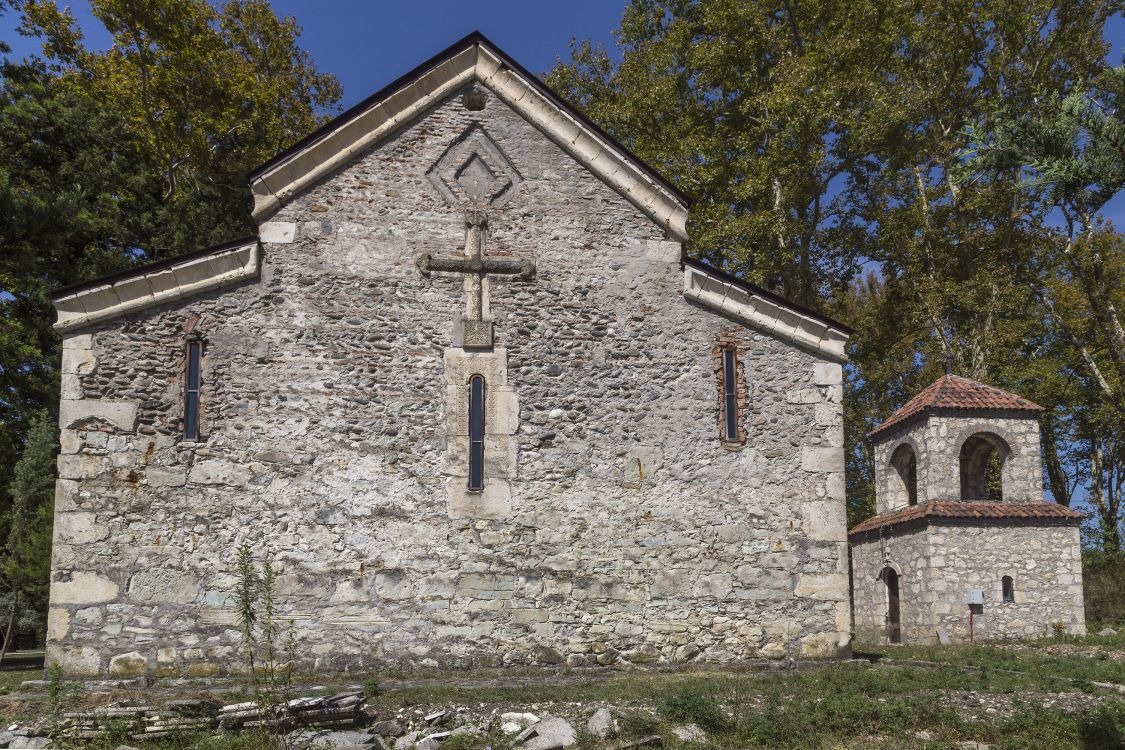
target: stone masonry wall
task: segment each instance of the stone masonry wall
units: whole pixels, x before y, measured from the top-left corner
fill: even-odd
[[[928,603],[934,613],[935,627],[944,627],[952,639],[968,641],[969,635],[967,588],[983,588],[985,602],[973,616],[974,638],[980,640],[999,640],[1023,637],[1041,637],[1053,634],[1052,623],[1061,623],[1067,633],[1085,635],[1085,628],[1079,531],[1076,526],[932,526],[930,530],[931,559],[928,575],[931,581]],[[1015,603],[1003,603],[1001,578],[1007,574],[1014,579]]]
[[[552,663],[579,665],[835,655],[849,643],[840,366],[683,301],[678,244],[491,94],[483,111],[468,111],[454,96],[271,218],[296,225],[293,242],[265,243],[262,278],[65,336],[63,411],[47,658],[75,674],[211,675],[239,669],[239,640],[232,603],[236,549],[248,543],[259,561],[268,553],[277,569],[280,617],[294,620],[304,667],[318,669]],[[425,174],[474,123],[480,123],[522,178],[503,205],[490,208],[486,253],[535,258],[535,280],[488,279],[488,302],[513,419],[502,457],[509,506],[476,516],[450,508],[460,468],[447,428],[454,316],[465,307],[461,276],[422,277],[414,263],[420,253],[458,254],[464,246],[464,212],[445,201]],[[721,443],[712,350],[721,336],[738,340],[744,388],[746,444],[733,449]],[[204,340],[202,438],[192,445],[180,439],[185,339],[190,332]]]
[[[1006,417],[975,414],[960,416],[931,415],[882,437],[875,447],[877,512],[882,513],[897,510],[906,506],[906,496],[900,486],[901,480],[891,461],[894,452],[905,443],[914,450],[917,462],[918,501],[922,503],[932,500],[961,500],[960,451],[966,440],[979,433],[989,433],[1000,437],[1009,449],[1002,471],[1004,501],[1016,503],[1041,502],[1043,498],[1043,487],[1038,419],[1031,417]]]
[[[903,642],[918,640],[921,634],[932,632],[932,613],[920,604],[926,599],[932,583],[925,574],[930,551],[928,536],[923,527],[894,534],[886,532],[881,542],[877,534],[867,535],[862,541],[853,543],[851,553],[855,635],[857,641],[868,643],[885,641],[887,634],[887,588],[880,575],[887,562],[899,574],[900,616],[900,631]]]
[[[968,525],[930,525],[925,528],[886,530],[882,544],[876,534],[868,534],[852,545],[856,638],[862,641],[880,641],[885,637],[886,595],[883,581],[876,580],[883,563],[882,548],[899,573],[903,643],[934,643],[938,628],[943,628],[956,643],[969,641],[968,589],[983,588],[984,602],[973,615],[974,638],[981,641],[1052,635],[1054,623],[1061,623],[1068,633],[1085,634],[1079,533],[1076,526]],[[1015,602],[1003,603],[1001,580],[1006,574],[1014,579]]]

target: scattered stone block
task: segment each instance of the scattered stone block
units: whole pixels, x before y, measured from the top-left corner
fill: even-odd
[[[516,734],[540,721],[538,716],[532,713],[506,712],[500,715],[499,719],[501,723],[501,731],[507,734]]]
[[[374,734],[392,738],[396,738],[402,736],[405,731],[404,727],[396,720],[383,720],[373,723],[369,728]]]
[[[707,741],[707,734],[702,728],[695,724],[686,725],[674,727],[671,731],[681,742],[697,742],[701,743]]]
[[[414,747],[415,743],[422,733],[414,731],[399,737],[394,744],[394,750],[409,750]]]
[[[556,750],[577,744],[577,733],[573,726],[566,720],[556,716],[545,716],[540,721],[521,732],[514,740],[514,744],[522,746],[526,750]]]
[[[603,707],[597,710],[587,721],[587,731],[592,735],[600,739],[605,739],[612,733],[617,732],[617,723],[608,709]]]
[[[51,747],[51,740],[46,737],[17,736],[13,738],[8,747],[14,750],[44,750]]]
[[[1109,627],[1107,627],[1098,632],[1099,636],[1107,637],[1117,635],[1118,631]]]
[[[653,747],[658,748],[663,747],[663,739],[658,735],[652,735],[618,745],[616,750],[631,750],[635,748]]]
[[[941,645],[951,645],[952,641],[945,628],[938,628],[936,632],[938,641]]]

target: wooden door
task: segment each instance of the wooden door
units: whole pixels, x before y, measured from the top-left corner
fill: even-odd
[[[887,629],[889,641],[893,643],[901,643],[899,580],[898,574],[892,568],[888,567],[883,570],[883,575],[887,590],[888,607],[887,614]]]

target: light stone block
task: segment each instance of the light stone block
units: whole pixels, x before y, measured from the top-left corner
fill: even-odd
[[[289,244],[293,242],[296,234],[296,223],[285,221],[271,221],[260,224],[259,229],[259,240],[264,243],[283,244]]]
[[[47,659],[48,665],[57,665],[66,677],[93,677],[98,676],[101,662],[100,650],[92,646],[48,644]]]
[[[59,607],[51,607],[48,611],[46,640],[51,641],[58,641],[64,639],[69,631],[70,621],[70,612],[66,609]]]
[[[842,365],[834,362],[822,362],[814,365],[813,370],[813,382],[819,386],[827,386],[840,385],[842,382]]]
[[[242,466],[226,460],[209,459],[197,462],[191,469],[188,475],[188,479],[192,484],[213,485],[224,485],[232,487],[244,487],[251,476],[248,467]]]
[[[59,424],[62,429],[74,429],[86,425],[95,425],[100,422],[108,424],[123,432],[133,432],[137,427],[138,405],[132,402],[103,399],[62,399],[60,403],[60,415]]]
[[[126,596],[131,601],[148,604],[190,604],[196,601],[199,590],[198,580],[192,575],[185,572],[164,568],[153,567],[136,573],[130,577],[126,589]]]
[[[793,594],[799,598],[809,598],[830,601],[847,601],[849,589],[847,574],[804,574],[799,577]]]
[[[83,545],[101,541],[107,538],[109,534],[109,527],[96,523],[96,514],[92,512],[61,512],[56,514],[54,532],[56,541],[64,544]]]
[[[61,372],[67,374],[85,375],[91,373],[97,364],[97,360],[91,348],[63,348]]]
[[[486,480],[483,491],[469,491],[464,477],[453,476],[448,478],[446,485],[448,494],[448,513],[450,518],[493,519],[503,519],[511,516],[511,488],[507,481],[495,478]]]
[[[830,447],[826,448],[820,447],[806,447],[801,447],[801,467],[804,471],[830,473],[844,471],[844,454],[841,448]]]
[[[151,466],[146,468],[145,475],[149,486],[158,488],[163,487],[176,487],[185,486],[187,479],[187,471],[185,467],[163,467]]]
[[[88,604],[113,601],[117,598],[119,591],[118,585],[111,580],[99,574],[85,571],[73,572],[68,580],[53,580],[50,589],[50,599],[53,604]]]

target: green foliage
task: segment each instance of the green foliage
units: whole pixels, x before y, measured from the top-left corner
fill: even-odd
[[[1105,225],[1096,252],[1092,236],[1069,257],[1057,257],[1059,230],[1050,206],[1065,201],[1094,208],[1121,188],[1121,73],[1106,68],[1103,29],[1120,6],[1112,0],[1093,0],[1067,5],[1063,23],[1056,3],[862,1],[785,3],[774,0],[635,0],[628,5],[616,36],[621,60],[581,41],[547,76],[548,82],[696,198],[689,222],[692,253],[808,304],[823,305],[855,328],[845,384],[846,481],[849,524],[874,513],[874,458],[864,435],[936,376],[950,371],[1009,388],[1043,405],[1044,459],[1052,494],[1067,505],[1080,485],[1105,498],[1101,539],[1110,548],[1118,544],[1116,500],[1108,497],[1125,470],[1124,420],[1107,418],[1084,355],[1108,366],[1125,346],[1111,341],[1111,310],[1125,304],[1120,237]],[[973,155],[988,152],[991,160],[975,163]]]
[[[27,621],[20,616],[26,610],[34,613],[36,640],[40,640],[47,604],[51,562],[51,537],[57,444],[56,430],[48,414],[41,411],[33,420],[22,455],[14,468],[9,494],[12,499],[6,553],[0,567],[8,592],[8,614],[15,620],[13,630]]]
[[[648,712],[640,711],[630,711],[620,714],[617,719],[619,734],[624,737],[634,738],[652,735],[658,731],[659,725],[657,718]]]
[[[371,675],[364,680],[363,687],[364,694],[366,698],[371,699],[380,695],[383,691],[378,675]]]
[[[300,28],[292,18],[277,18],[265,0],[232,0],[215,6],[203,0],[162,0],[158,2],[94,1],[90,10],[106,27],[114,42],[102,51],[87,50],[70,14],[48,0],[6,4],[21,15],[22,30],[43,39],[45,59],[0,64],[0,274],[0,483],[0,538],[7,539],[12,471],[36,412],[57,410],[59,345],[48,291],[146,261],[186,252],[252,231],[244,173],[317,126],[332,109],[341,92],[335,79],[320,73],[298,42]]]
[[[243,542],[236,554],[237,579],[233,596],[243,639],[242,650],[253,693],[253,698],[267,715],[276,711],[293,697],[293,675],[296,665],[298,642],[295,623],[290,620],[285,633],[283,653],[279,643],[280,635],[276,609],[276,582],[275,571],[267,553],[259,569],[255,566],[251,547]],[[260,725],[252,732],[261,748],[285,747],[284,734],[280,728]],[[280,662],[282,652],[287,659]]]
[[[693,681],[681,685],[674,691],[664,697],[661,707],[661,712],[664,717],[673,721],[692,723],[711,731],[718,731],[728,727],[729,720],[713,694],[709,692],[705,684]]]
[[[1121,596],[1125,589],[1125,551],[1103,552],[1095,550],[1086,550],[1083,555],[1083,582],[1085,598],[1085,614],[1087,622],[1125,623],[1125,596]]]

